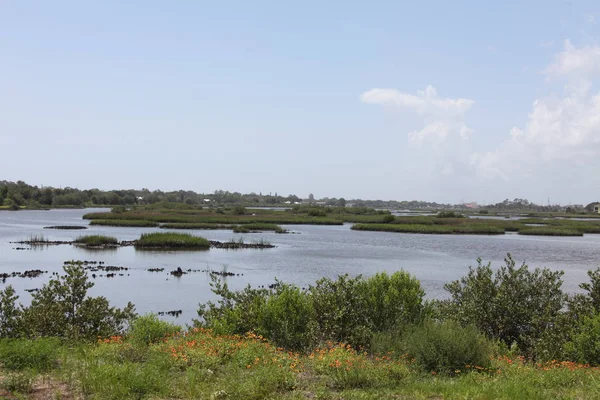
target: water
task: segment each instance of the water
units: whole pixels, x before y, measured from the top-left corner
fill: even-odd
[[[531,266],[565,270],[563,289],[570,292],[578,291],[578,284],[587,280],[586,271],[600,266],[600,235],[586,235],[582,237],[540,237],[511,234],[494,236],[452,235],[424,235],[378,232],[351,231],[349,224],[341,226],[284,226],[299,234],[235,234],[230,231],[188,231],[215,240],[225,241],[242,237],[247,243],[264,239],[277,246],[273,249],[219,250],[184,252],[159,252],[137,251],[132,247],[91,251],[68,245],[50,246],[23,251],[13,249],[28,246],[8,243],[41,234],[51,240],[71,240],[82,234],[101,234],[114,236],[121,240],[134,240],[143,232],[160,231],[156,228],[90,227],[86,230],[49,230],[42,227],[53,225],[88,225],[81,217],[89,210],[53,210],[39,211],[0,212],[0,273],[36,269],[50,271],[38,278],[9,278],[4,285],[0,281],[0,290],[10,283],[15,287],[23,304],[30,302],[30,295],[24,289],[39,288],[49,280],[52,272],[61,272],[64,261],[72,259],[102,261],[107,265],[125,266],[131,268],[121,277],[95,279],[91,294],[105,296],[115,305],[121,307],[131,300],[140,313],[183,309],[183,314],[175,321],[185,324],[195,317],[198,303],[216,299],[209,287],[210,277],[204,273],[191,273],[177,279],[167,273],[176,268],[221,270],[225,265],[229,272],[244,275],[227,278],[228,285],[235,289],[249,285],[255,286],[271,284],[275,278],[305,287],[321,277],[335,277],[340,274],[368,276],[380,271],[392,272],[403,269],[420,278],[429,298],[444,298],[443,284],[464,276],[479,256],[497,268],[509,251],[519,263],[525,261]],[[147,268],[165,267],[163,273],[150,273]]]

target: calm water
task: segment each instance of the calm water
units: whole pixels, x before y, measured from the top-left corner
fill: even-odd
[[[189,231],[211,239],[225,241],[242,237],[248,242],[266,239],[278,247],[273,249],[223,250],[215,249],[197,252],[158,252],[136,251],[132,246],[113,250],[91,251],[67,245],[53,246],[19,252],[15,247],[29,247],[8,242],[28,239],[29,235],[40,234],[51,240],[71,240],[82,234],[106,234],[125,240],[137,239],[142,232],[158,231],[158,228],[127,228],[97,227],[76,231],[42,229],[50,225],[88,225],[81,217],[86,210],[0,212],[0,273],[33,269],[50,271],[36,279],[10,278],[0,288],[10,284],[14,286],[25,305],[31,300],[25,289],[39,288],[49,280],[51,272],[60,271],[65,260],[93,260],[130,268],[123,277],[94,279],[96,286],[90,290],[93,295],[104,295],[119,307],[132,300],[140,313],[182,309],[183,313],[176,322],[186,323],[196,316],[197,303],[215,299],[209,288],[210,279],[203,273],[192,273],[176,279],[167,272],[180,266],[184,269],[220,269],[225,265],[230,272],[244,274],[226,279],[232,288],[270,284],[277,278],[303,287],[322,277],[335,277],[343,273],[370,275],[380,271],[391,272],[404,269],[420,279],[429,297],[440,298],[445,296],[443,285],[466,274],[469,266],[479,257],[497,267],[509,251],[518,262],[527,261],[530,266],[564,270],[565,291],[576,291],[579,283],[585,281],[587,270],[600,266],[600,235],[587,235],[583,237],[537,237],[508,234],[500,236],[428,235],[351,231],[349,226],[285,226],[298,234],[281,235],[272,233],[250,234],[234,234],[230,231]],[[164,273],[152,273],[145,270],[155,267],[165,267]]]

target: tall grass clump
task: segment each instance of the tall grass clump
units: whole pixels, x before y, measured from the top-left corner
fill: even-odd
[[[88,246],[102,246],[111,245],[113,246],[118,244],[117,238],[111,236],[97,235],[87,235],[85,236],[81,236],[75,239],[74,243],[83,245]]]
[[[426,371],[447,375],[454,375],[464,371],[468,368],[476,367],[486,369],[491,365],[492,347],[488,340],[484,338],[473,325],[461,326],[458,322],[452,321],[436,322],[428,319],[423,325],[414,327],[407,333],[406,342],[407,354],[415,359],[416,364]]]
[[[60,341],[56,338],[38,338],[36,339],[0,339],[0,363],[3,369],[14,371],[17,370],[24,370],[29,369],[44,372],[50,370],[56,366]]]
[[[148,345],[160,342],[167,337],[183,331],[180,326],[161,320],[154,314],[148,314],[146,315],[140,316],[133,320],[128,331],[128,336],[132,343],[142,345]]]
[[[154,233],[144,233],[135,243],[135,248],[146,249],[185,249],[208,250],[210,247],[210,243],[207,239],[189,234],[169,232],[158,232]]]

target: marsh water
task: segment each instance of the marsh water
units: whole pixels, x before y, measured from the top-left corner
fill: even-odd
[[[114,236],[121,240],[135,240],[144,232],[160,231],[158,228],[130,228],[89,226],[87,230],[50,230],[43,227],[55,225],[88,225],[81,217],[90,210],[52,210],[48,211],[0,211],[0,273],[38,269],[49,272],[37,278],[10,278],[0,285],[0,289],[11,283],[26,305],[30,300],[28,289],[39,288],[51,278],[52,272],[61,272],[65,260],[104,261],[105,265],[124,266],[130,269],[112,278],[96,277],[90,294],[106,296],[114,305],[122,306],[131,300],[139,313],[182,310],[183,314],[174,321],[184,324],[195,318],[198,303],[216,299],[210,290],[208,274],[200,272],[190,273],[176,279],[167,272],[177,268],[200,270],[222,270],[241,275],[226,278],[231,288],[241,288],[249,284],[255,287],[272,283],[277,279],[303,287],[322,277],[335,277],[340,274],[368,276],[380,271],[392,272],[403,269],[416,276],[421,282],[429,298],[445,298],[444,284],[466,275],[469,265],[475,265],[478,257],[498,268],[509,251],[519,263],[525,261],[532,267],[546,267],[565,271],[563,288],[569,292],[577,292],[579,283],[586,281],[588,270],[600,266],[600,235],[586,235],[582,237],[540,237],[511,234],[488,236],[462,235],[424,235],[382,232],[351,231],[349,223],[342,226],[320,226],[294,225],[286,226],[293,234],[258,233],[238,234],[223,230],[185,231],[214,240],[225,241],[242,238],[247,242],[266,240],[277,246],[271,249],[222,250],[165,252],[136,251],[132,246],[110,250],[88,250],[69,245],[34,247],[9,243],[27,239],[33,235],[41,235],[50,240],[72,240],[80,235],[99,234]],[[165,268],[164,272],[148,272],[148,268]],[[15,250],[23,246],[26,250]]]

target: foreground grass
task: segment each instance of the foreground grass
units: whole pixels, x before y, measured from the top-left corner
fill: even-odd
[[[135,244],[135,248],[148,249],[184,249],[207,250],[210,248],[210,244],[207,239],[189,234],[169,232],[158,232],[156,233],[148,233],[142,234]]]
[[[19,398],[28,398],[28,392],[35,390],[35,382],[41,380],[63,382],[68,398],[105,399],[299,399],[474,399],[595,399],[600,397],[600,370],[568,362],[552,362],[545,364],[527,363],[520,358],[495,357],[490,368],[484,369],[475,365],[456,372],[453,377],[421,372],[408,358],[392,354],[372,355],[354,350],[342,344],[328,344],[308,354],[293,353],[276,347],[254,333],[243,336],[219,336],[208,330],[194,329],[186,333],[176,334],[149,345],[129,338],[115,337],[100,340],[94,344],[62,344],[52,339],[24,340],[0,340],[0,349],[3,365],[0,371],[0,396],[11,393]],[[47,398],[61,398],[65,393],[51,394]]]
[[[75,239],[73,243],[89,246],[96,246],[117,245],[118,243],[118,239],[114,237],[110,236],[98,235],[88,235],[84,236],[81,236]]]

